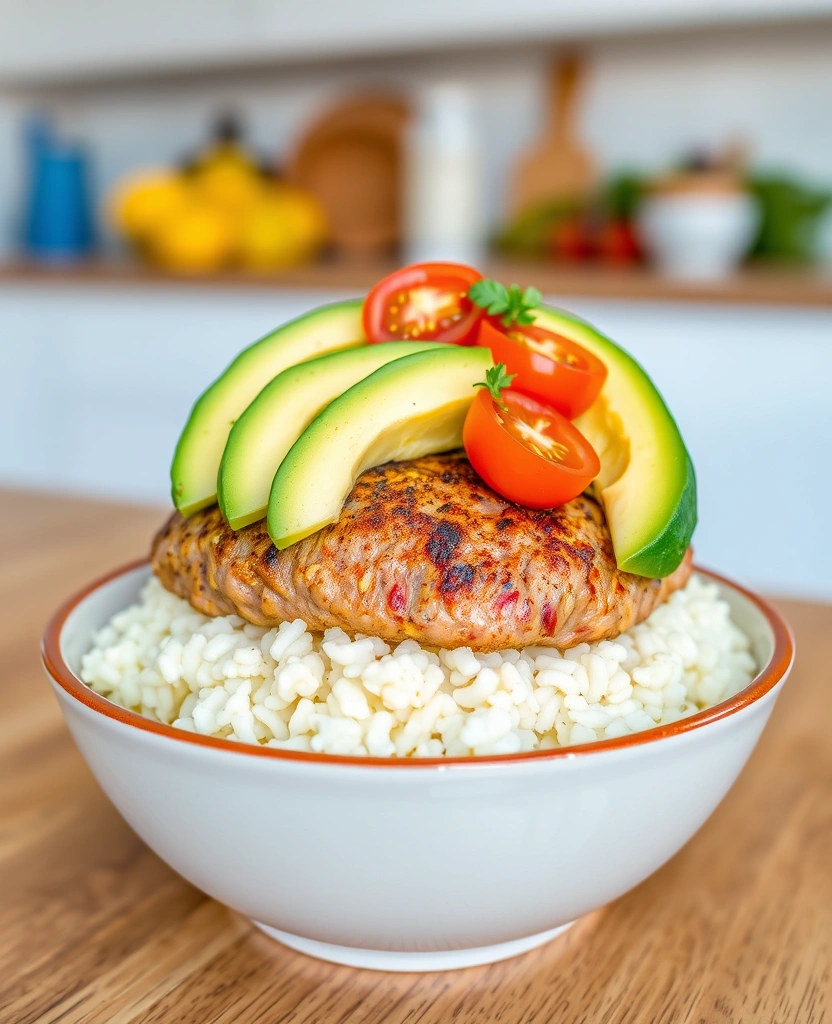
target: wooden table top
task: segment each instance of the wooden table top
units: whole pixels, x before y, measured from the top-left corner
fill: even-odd
[[[798,664],[752,759],[728,797],[700,832],[672,861],[627,896],[589,916],[547,946],[501,964],[442,974],[385,975],[328,965],[289,951],[184,882],[144,846],[105,799],[73,745],[39,665],[38,642],[44,621],[60,600],[89,579],[144,552],[160,511],[8,492],[0,494],[0,563],[3,577],[0,659],[5,726],[0,733],[0,1017],[3,1024],[248,1024],[257,1020],[274,1024],[421,1024],[499,1021],[503,1024],[616,1024],[734,1022],[817,1024],[832,1019],[832,747],[827,712],[832,674],[832,606],[778,601],[797,632]]]

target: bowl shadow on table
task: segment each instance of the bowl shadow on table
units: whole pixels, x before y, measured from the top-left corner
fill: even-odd
[[[491,1003],[495,989],[511,991],[510,1001],[514,1003],[518,993],[528,986],[544,980],[548,986],[556,986],[552,995],[557,995],[559,982],[574,978],[587,949],[605,918],[615,914],[615,905],[586,914],[564,933],[545,945],[516,957],[495,963],[449,971],[390,973],[339,966],[308,957],[284,947],[253,929],[245,942],[263,962],[263,969],[272,975],[278,958],[281,976],[284,980],[290,978],[299,986],[314,982],[314,990],[309,994],[316,1004],[336,997],[341,1000],[347,987],[357,1002],[361,1002],[363,1015],[377,999],[382,989],[385,997],[379,1001],[379,1019],[399,1020],[398,1016],[387,1018],[382,1013],[384,1002],[395,1002],[403,1020],[416,1004],[430,1002],[437,1019],[444,1019],[459,1002],[468,1014],[482,1013]],[[251,978],[251,992],[258,990],[260,982]],[[436,1004],[440,996],[449,1002]],[[375,1018],[362,1016],[362,1020]]]
[[[427,1006],[429,1020],[479,1021],[487,1019],[530,1022],[557,1020],[608,1019],[606,1013],[624,1013],[623,998],[630,1002],[637,992],[633,985],[635,975],[646,980],[645,963],[651,963],[649,989],[637,997],[640,1009],[681,1004],[691,990],[688,961],[694,945],[714,938],[702,918],[702,908],[711,904],[711,895],[693,884],[677,887],[666,877],[675,862],[686,860],[686,847],[666,866],[626,896],[578,920],[570,930],[543,946],[506,961],[448,972],[387,974],[327,964],[283,948],[253,930],[244,943],[260,964],[247,979],[241,1001],[262,999],[264,1007],[275,997],[267,994],[278,973],[283,1006],[287,1006],[287,989],[292,990],[297,1000],[292,1021],[327,1019],[327,1008],[344,1008],[347,1001],[355,1008],[355,1018],[348,1011],[337,1019],[399,1024],[419,1018]],[[673,928],[680,918],[689,924],[683,929]]]
[[[423,1009],[429,1007],[429,1019],[463,1021],[487,1020],[529,1021],[582,1018],[585,1012],[599,1013],[618,1004],[635,968],[647,958],[664,957],[662,919],[693,908],[669,909],[661,871],[636,889],[641,898],[625,897],[578,920],[572,928],[546,945],[509,960],[447,972],[388,974],[333,965],[284,949],[253,929],[244,943],[259,965],[246,980],[242,1003],[251,998],[269,1005],[278,983],[284,1007],[288,1005],[287,990],[292,990],[297,1000],[291,1019],[301,1021],[325,1019],[329,1007],[344,1010],[343,1020],[403,1022],[419,1018]],[[667,972],[681,983],[684,951],[679,948],[670,958],[675,970]],[[355,1009],[355,1018],[346,1009],[347,1000]],[[696,892],[689,892],[690,901],[696,903]]]

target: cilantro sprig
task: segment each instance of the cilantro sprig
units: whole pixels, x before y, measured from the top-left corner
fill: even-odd
[[[518,375],[506,373],[506,367],[504,363],[500,363],[486,370],[486,381],[476,383],[473,387],[485,387],[489,393],[499,407],[507,412],[507,407],[502,398],[502,391],[510,387],[512,381]]]
[[[472,302],[481,307],[491,316],[500,316],[502,324],[507,327],[532,324],[535,319],[534,310],[542,301],[541,291],[533,287],[528,287],[524,290],[514,283],[508,288],[496,280],[484,279],[474,283],[469,290],[468,295]]]

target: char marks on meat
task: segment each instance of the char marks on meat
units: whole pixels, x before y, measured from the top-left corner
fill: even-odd
[[[566,647],[613,637],[639,622],[687,580],[691,571],[691,551],[673,575],[659,581],[619,571],[601,506],[586,494],[557,509],[542,511],[519,507],[500,498],[482,482],[463,455],[452,454],[388,464],[365,471],[356,483],[336,523],[280,552],[273,546],[263,520],[235,533],[215,506],[184,519],[176,512],[153,540],[152,567],[164,586],[210,616],[235,613],[254,623],[267,626],[301,617],[314,631],[338,626],[349,632],[379,636],[392,643],[411,637],[428,646],[449,648],[465,646],[484,651],[540,645]]]

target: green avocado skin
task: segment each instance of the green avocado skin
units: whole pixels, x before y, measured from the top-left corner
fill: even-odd
[[[671,450],[665,453],[662,478],[657,480],[656,529],[646,543],[618,558],[618,567],[624,571],[651,578],[662,578],[671,574],[681,563],[690,544],[697,522],[697,489],[694,467],[677,425],[660,394],[641,365],[625,350],[579,317],[553,307],[543,305],[539,307],[543,315],[541,325],[562,333],[587,347],[609,365],[614,363],[619,372],[637,384],[643,400],[649,403],[655,430],[665,438],[672,438]]]
[[[680,565],[689,546],[698,520],[697,511],[697,489],[695,473],[692,461],[686,452],[686,477],[682,492],[675,508],[663,530],[647,545],[626,559],[619,567],[625,571],[646,577],[663,578],[671,574]]]

